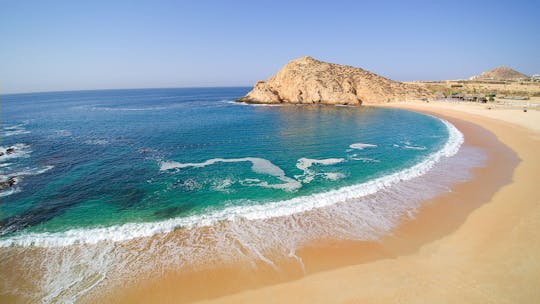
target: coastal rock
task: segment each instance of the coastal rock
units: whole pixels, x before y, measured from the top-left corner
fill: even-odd
[[[286,65],[276,74],[267,81],[258,81],[252,90],[245,96],[239,99],[240,102],[273,104],[278,103],[324,104],[334,104],[355,105],[432,98],[432,93],[420,86],[398,82],[383,77],[360,68],[324,62],[308,56],[293,60]]]
[[[15,185],[18,181],[16,177],[10,177],[6,180],[0,181],[0,190],[3,190],[11,187]]]
[[[0,151],[0,156],[9,155],[15,153],[16,151],[15,147],[9,147],[4,151]]]

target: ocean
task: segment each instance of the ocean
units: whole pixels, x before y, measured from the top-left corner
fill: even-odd
[[[148,273],[157,267],[171,269],[200,263],[262,259],[272,263],[272,256],[280,254],[294,256],[294,251],[307,242],[319,238],[373,240],[392,230],[404,215],[412,215],[424,200],[448,189],[451,183],[467,177],[468,169],[482,158],[479,152],[462,148],[463,136],[451,123],[431,116],[397,109],[314,105],[248,105],[234,102],[251,88],[181,88],[60,92],[2,95],[0,164],[2,187],[1,193],[0,266],[7,270],[2,279],[1,292],[43,302],[72,302],[103,287],[126,281],[132,272]],[[22,296],[14,284],[28,281],[33,287]],[[467,162],[451,162],[459,152],[474,154]],[[31,275],[15,274],[16,269],[40,269]],[[240,257],[236,248],[239,243],[244,248]]]

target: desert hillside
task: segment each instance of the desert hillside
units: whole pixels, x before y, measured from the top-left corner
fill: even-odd
[[[496,80],[514,80],[525,79],[529,78],[529,76],[505,66],[501,66],[489,71],[485,71],[479,75],[470,77],[470,80],[487,80],[491,79]]]

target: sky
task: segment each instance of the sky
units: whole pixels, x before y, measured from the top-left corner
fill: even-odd
[[[504,64],[529,75],[540,73],[540,1],[319,1],[203,1],[53,1],[0,1],[0,94],[28,92],[98,89],[221,86],[251,86],[258,80],[267,79],[290,60],[307,55],[326,61],[360,67],[398,81],[464,79]]]

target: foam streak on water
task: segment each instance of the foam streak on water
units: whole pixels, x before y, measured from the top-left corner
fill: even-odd
[[[262,174],[267,174],[276,177],[285,183],[283,184],[270,184],[266,182],[258,182],[250,184],[269,188],[279,189],[283,189],[287,191],[292,191],[301,187],[301,183],[291,178],[287,177],[283,170],[266,159],[251,157],[244,158],[227,159],[219,158],[210,159],[201,163],[180,163],[173,161],[162,162],[159,169],[163,171],[174,169],[179,169],[193,167],[200,168],[219,163],[252,162],[252,171]]]
[[[17,124],[19,125],[8,126],[4,127],[2,131],[4,137],[5,137],[20,135],[32,133],[24,128],[24,124]]]
[[[352,149],[362,150],[366,148],[375,148],[378,146],[373,144],[359,143],[353,143],[355,144],[351,144],[350,147]]]

